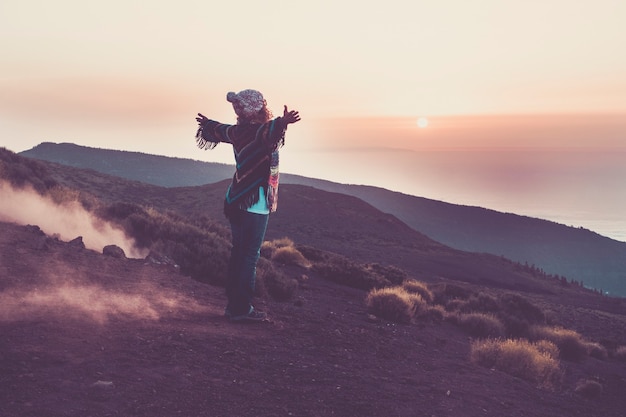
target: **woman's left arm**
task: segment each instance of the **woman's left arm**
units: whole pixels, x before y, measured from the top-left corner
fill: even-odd
[[[284,108],[283,116],[274,119],[264,125],[263,133],[261,135],[262,140],[266,143],[266,145],[273,149],[280,147],[284,144],[285,133],[288,125],[300,121],[300,117],[298,112],[293,110],[289,111],[286,105]]]
[[[294,110],[289,111],[287,106],[285,104],[284,109],[284,113],[282,117],[282,118],[286,125],[295,123],[301,120],[299,114],[299,112]]]

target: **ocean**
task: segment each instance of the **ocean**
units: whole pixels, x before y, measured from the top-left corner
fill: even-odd
[[[615,240],[626,242],[626,149],[511,149],[489,150],[479,149],[414,151],[370,148],[358,150],[308,151],[302,154],[285,155],[282,171],[347,184],[372,185],[403,193],[456,204],[475,206],[547,220],[570,226],[585,228]]]

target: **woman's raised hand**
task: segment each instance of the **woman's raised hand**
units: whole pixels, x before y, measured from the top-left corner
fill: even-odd
[[[295,123],[301,120],[299,114],[299,112],[294,110],[289,111],[286,105],[285,104],[284,109],[283,120],[287,123],[285,124],[290,124]]]
[[[196,117],[196,120],[200,126],[204,126],[204,125],[208,120],[208,118],[200,113],[198,113],[198,117]]]

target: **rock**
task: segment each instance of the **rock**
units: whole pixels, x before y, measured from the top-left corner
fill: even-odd
[[[172,268],[178,271],[180,267],[169,257],[156,252],[150,251],[147,257],[145,258],[146,264],[150,264],[168,267]]]
[[[78,237],[70,241],[69,244],[70,245],[77,248],[84,249],[85,249],[85,244],[84,244],[82,236],[78,236]]]
[[[108,245],[103,248],[102,254],[108,256],[120,259],[125,259],[126,257],[124,250],[116,245]]]
[[[108,381],[98,380],[92,384],[89,388],[89,395],[91,399],[99,401],[107,401],[112,397],[115,387],[114,383],[112,381]]]
[[[49,250],[49,246],[48,241],[49,241],[48,237],[44,235],[45,236],[40,236],[35,242],[34,248],[38,250],[45,251]]]
[[[111,381],[105,381],[99,380],[92,384],[92,387],[106,389],[112,389],[115,387],[113,382]]]
[[[30,225],[30,224],[25,226],[27,231],[28,231],[31,233],[41,236],[45,236],[45,233],[41,230],[39,226],[35,225]]]

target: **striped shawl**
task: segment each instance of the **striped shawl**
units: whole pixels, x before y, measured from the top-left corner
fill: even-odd
[[[222,142],[232,144],[236,162],[236,171],[226,193],[224,205],[224,212],[228,218],[238,210],[245,210],[259,201],[259,187],[264,188],[270,212],[276,211],[279,176],[278,166],[279,158],[278,150],[284,143],[286,125],[280,116],[263,124],[247,124],[229,125],[209,120],[199,127],[196,136],[197,146],[203,149],[213,149],[217,144]]]

